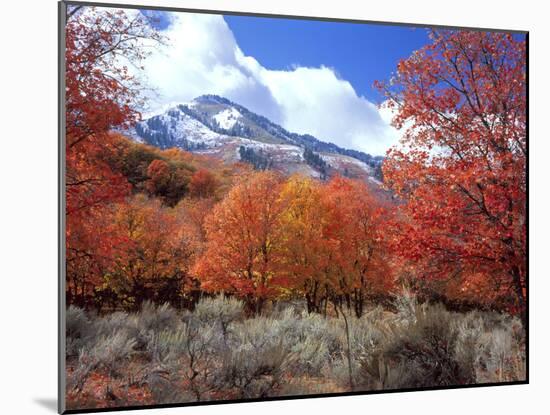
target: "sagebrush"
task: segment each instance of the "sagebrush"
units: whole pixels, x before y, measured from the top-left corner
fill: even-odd
[[[502,314],[476,311],[465,313],[452,312],[437,304],[419,304],[412,295],[396,297],[394,312],[378,307],[366,311],[360,319],[347,309],[348,333],[343,318],[310,313],[294,306],[274,307],[270,313],[246,317],[244,304],[235,298],[202,298],[193,312],[176,310],[168,305],[156,306],[148,302],[136,313],[117,312],[101,316],[93,315],[74,307],[69,308],[67,315],[68,397],[77,406],[90,399],[110,405],[130,404],[140,389],[150,404],[218,399],[250,398],[359,390],[395,389],[523,380],[525,376],[525,348],[522,324],[517,318]],[[94,380],[99,376],[103,381],[97,389]]]

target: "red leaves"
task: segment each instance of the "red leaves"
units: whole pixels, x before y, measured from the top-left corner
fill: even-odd
[[[171,173],[170,168],[167,162],[163,160],[159,159],[154,159],[150,164],[147,170],[147,174],[150,179],[147,183],[147,189],[152,193],[165,192],[168,187],[171,177]]]
[[[219,185],[218,181],[214,175],[209,171],[205,169],[200,169],[195,172],[191,178],[189,185],[189,191],[191,196],[199,198],[207,198],[215,196],[216,191]]]
[[[385,87],[389,99],[398,103],[395,124],[412,123],[403,142],[408,150],[391,149],[383,169],[387,183],[403,200],[398,220],[391,229],[398,236],[392,239],[392,247],[397,254],[416,262],[418,275],[427,279],[459,278],[470,287],[485,285],[483,290],[466,289],[459,292],[495,300],[504,296],[500,286],[518,294],[514,302],[524,303],[523,292],[526,261],[525,228],[526,206],[526,120],[525,77],[525,43],[499,33],[441,31],[432,33],[433,43],[401,63],[391,87]],[[484,282],[474,284],[472,279]]]
[[[112,128],[126,126],[138,119],[138,112],[134,109],[139,97],[138,83],[126,70],[114,64],[116,57],[122,55],[131,62],[137,62],[144,58],[144,51],[135,39],[142,38],[161,39],[150,27],[138,17],[131,19],[124,13],[110,13],[86,7],[84,11],[70,16],[65,29],[66,37],[65,59],[66,63],[65,83],[66,121],[66,158],[67,270],[70,295],[83,297],[95,287],[100,280],[118,237],[110,233],[111,225],[107,219],[110,205],[122,201],[131,189],[123,175],[114,173],[107,162],[113,151],[113,137],[108,133]]]
[[[376,84],[388,94],[388,105],[396,111],[394,125],[407,126],[402,147],[391,149],[383,166],[385,182],[399,199],[394,213],[371,193],[365,183],[336,177],[325,184],[295,176],[287,180],[267,171],[253,174],[197,160],[196,156],[176,150],[143,150],[136,161],[120,163],[120,140],[109,131],[137,121],[140,86],[125,65],[115,64],[118,56],[123,56],[138,68],[146,53],[137,39],[161,40],[147,23],[119,12],[93,12],[72,16],[67,25],[66,63],[67,141],[67,266],[70,292],[77,297],[101,285],[104,277],[148,284],[158,278],[186,275],[192,270],[200,279],[204,290],[229,292],[252,301],[296,294],[303,295],[316,307],[320,297],[354,296],[358,304],[364,296],[388,291],[393,283],[393,269],[397,264],[405,275],[413,274],[419,284],[435,286],[450,297],[524,310],[526,269],[526,134],[525,43],[499,33],[441,31],[432,33],[433,43],[398,63],[398,74],[389,85]],[[146,191],[172,208],[142,196],[129,199],[131,187],[126,178],[131,176],[134,192]],[[235,177],[241,176],[236,186],[228,190]],[[135,176],[118,172],[139,170]]]

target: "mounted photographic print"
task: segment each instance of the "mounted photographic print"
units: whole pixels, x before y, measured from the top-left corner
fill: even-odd
[[[407,391],[528,382],[527,163],[528,155],[527,32],[398,24],[337,19],[70,2],[60,2],[60,283],[59,412],[78,412]]]

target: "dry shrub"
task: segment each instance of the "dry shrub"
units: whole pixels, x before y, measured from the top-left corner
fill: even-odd
[[[312,314],[288,304],[284,307],[275,305],[269,314],[245,318],[242,301],[226,297],[202,298],[193,312],[176,310],[168,305],[157,306],[146,302],[138,313],[116,312],[100,317],[74,307],[67,309],[67,356],[71,358],[71,369],[68,373],[68,389],[72,396],[88,396],[82,393],[92,372],[101,373],[116,382],[117,387],[136,388],[149,392],[153,402],[164,403],[324,393],[350,390],[350,382],[356,390],[392,389],[427,387],[521,380],[525,378],[525,341],[523,327],[518,319],[499,313],[475,311],[464,313],[449,312],[440,304],[419,304],[415,297],[407,293],[397,298],[393,312],[377,307],[367,310],[360,319],[348,314],[350,360],[347,359],[347,337],[343,319]],[[118,397],[117,405],[128,404],[134,398],[129,394]]]

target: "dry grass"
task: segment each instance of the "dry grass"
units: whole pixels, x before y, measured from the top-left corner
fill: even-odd
[[[524,380],[525,376],[525,345],[523,329],[518,319],[502,314],[478,312],[452,313],[440,305],[417,304],[414,297],[396,298],[396,313],[378,307],[370,309],[359,319],[349,316],[349,356],[344,320],[307,313],[291,305],[273,307],[271,313],[247,319],[239,300],[219,298],[202,300],[194,312],[179,312],[169,307],[146,304],[139,313],[130,314],[118,312],[99,317],[71,307],[68,311],[67,395],[69,408],[88,408],[279,396],[290,396],[363,390],[394,389]]]

